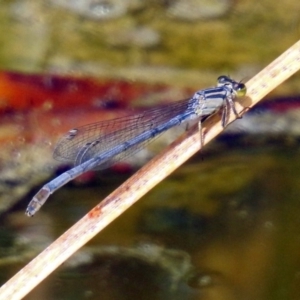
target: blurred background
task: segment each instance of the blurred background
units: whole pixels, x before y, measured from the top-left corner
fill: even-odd
[[[197,90],[215,85],[217,77],[224,74],[244,83],[297,41],[300,35],[299,1],[201,0],[54,0],[48,1],[0,0],[0,214],[0,279],[2,284],[158,152],[177,137],[178,132],[168,133],[133,159],[101,172],[89,172],[56,192],[34,218],[27,218],[24,213],[26,206],[36,191],[46,182],[69,167],[53,160],[52,152],[57,139],[71,128],[96,121],[122,116],[139,109],[190,97]],[[160,184],[39,285],[25,299],[257,299],[299,299],[300,295],[300,190],[299,136],[300,132],[300,101],[299,74],[296,74],[267,96],[264,102],[248,113],[244,118],[233,123],[221,136]]]

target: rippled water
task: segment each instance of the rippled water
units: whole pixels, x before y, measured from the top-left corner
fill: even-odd
[[[299,288],[300,200],[299,184],[300,180],[299,150],[298,145],[273,145],[230,148],[216,155],[199,154],[158,186],[101,233],[86,247],[69,260],[25,299],[43,298],[56,299],[231,299],[273,299],[280,295],[286,299],[296,299],[300,292]],[[11,245],[16,249],[15,239],[19,240],[19,256],[27,254],[29,250],[33,253],[65,230],[126,178],[120,177],[102,175],[96,187],[66,187],[56,194],[36,217],[23,224],[20,230],[11,237]],[[2,278],[19,268],[19,266],[2,268]],[[10,215],[9,227],[16,229],[19,222]],[[13,249],[7,246],[7,253]],[[0,248],[5,252],[5,245]]]

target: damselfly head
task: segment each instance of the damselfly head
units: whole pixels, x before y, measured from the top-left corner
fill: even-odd
[[[222,86],[226,84],[231,84],[233,81],[230,77],[225,75],[222,75],[218,77],[217,81],[218,85],[217,83],[218,86]]]
[[[218,83],[218,87],[225,86],[225,85],[230,86],[231,86],[237,97],[240,97],[245,96],[247,90],[245,84],[241,82],[237,82],[229,77],[230,76],[223,75],[221,76],[219,76],[217,81]]]
[[[245,84],[243,83],[237,83],[237,82],[233,84],[233,88],[235,92],[237,97],[242,97],[246,95],[247,89]]]

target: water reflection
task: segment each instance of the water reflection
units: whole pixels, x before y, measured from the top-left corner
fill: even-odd
[[[153,190],[148,195],[109,226],[88,245],[49,277],[25,299],[52,299],[223,299],[272,299],[277,298],[296,299],[300,296],[299,281],[300,268],[299,259],[300,238],[299,227],[300,198],[298,186],[300,181],[299,151],[297,146],[248,146],[244,145],[218,155],[200,154]],[[34,228],[44,228],[48,237],[55,238],[92,207],[107,193],[121,182],[124,178],[110,177],[102,177],[102,184],[86,188],[66,187],[53,198],[30,226],[31,247],[39,240],[39,234],[33,235]],[[2,274],[9,274],[20,268],[20,259],[18,265],[8,264],[2,268]],[[23,236],[27,225],[13,227],[16,232],[22,229]],[[28,260],[28,251],[27,256],[23,259],[24,263]]]

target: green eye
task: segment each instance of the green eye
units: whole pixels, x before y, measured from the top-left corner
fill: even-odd
[[[247,89],[245,84],[241,83],[239,83],[234,89],[236,92],[237,97],[242,97],[246,95]]]

